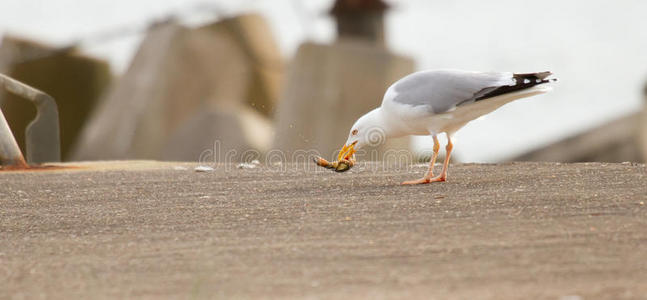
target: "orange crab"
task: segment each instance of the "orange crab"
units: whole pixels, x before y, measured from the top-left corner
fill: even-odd
[[[337,161],[330,162],[321,157],[314,157],[313,161],[318,165],[325,168],[331,169],[337,172],[344,172],[350,170],[354,166],[355,162],[354,155],[356,151],[354,148],[355,143],[349,145],[344,145],[340,151],[338,156]]]

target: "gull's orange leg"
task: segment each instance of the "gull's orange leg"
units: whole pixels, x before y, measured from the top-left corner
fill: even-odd
[[[434,142],[432,158],[431,159],[428,172],[426,177],[430,178],[434,176],[433,171],[438,154],[440,146],[439,142],[435,133],[432,137]]]
[[[442,181],[446,181],[447,176],[447,172],[449,164],[451,152],[453,148],[453,144],[451,142],[449,135],[447,135],[448,142],[446,146],[446,155],[441,174],[436,177],[430,179],[431,182]]]
[[[402,183],[403,185],[422,184],[431,182],[432,177],[434,176],[433,174],[433,170],[438,154],[440,146],[436,135],[434,134],[433,136],[434,144],[432,157],[430,161],[429,167],[427,173],[424,177],[417,180],[407,181],[406,181]]]

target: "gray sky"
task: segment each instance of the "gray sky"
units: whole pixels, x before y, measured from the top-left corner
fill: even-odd
[[[637,110],[642,106],[640,90],[647,77],[647,19],[643,16],[647,8],[647,1],[608,1],[601,0],[581,1],[544,0],[540,2],[511,0],[486,1],[472,0],[441,1],[431,0],[390,1],[396,6],[387,19],[387,36],[390,47],[396,52],[414,57],[419,69],[452,68],[472,70],[525,72],[552,70],[560,80],[552,93],[515,102],[504,107],[480,120],[474,121],[456,134],[455,152],[460,160],[486,162],[505,158],[568,136]],[[334,38],[333,24],[324,12],[331,4],[331,0],[251,0],[245,1],[141,0],[134,1],[116,0],[3,0],[0,16],[0,34],[7,32],[61,44],[126,25],[135,28],[172,13],[180,13],[183,21],[189,24],[202,22],[214,16],[207,9],[191,9],[201,3],[218,4],[221,13],[260,12],[268,18],[285,57],[290,58],[303,39],[327,42]],[[109,59],[118,73],[125,69],[142,36],[136,33],[108,42],[86,44],[85,51]],[[416,141],[417,148],[428,146],[431,142],[426,138]]]

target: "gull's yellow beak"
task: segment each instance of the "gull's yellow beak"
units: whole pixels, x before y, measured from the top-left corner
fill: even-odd
[[[343,159],[346,160],[350,159],[355,153],[357,151],[353,148],[357,144],[357,140],[349,145],[344,145],[340,151],[337,160],[340,161]]]

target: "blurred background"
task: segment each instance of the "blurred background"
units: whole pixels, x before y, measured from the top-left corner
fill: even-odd
[[[3,0],[0,16],[0,72],[51,94],[59,106],[62,160],[149,159],[195,161],[216,143],[223,152],[233,149],[239,154],[252,150],[264,154],[278,149],[287,155],[313,149],[328,157],[342,145],[354,120],[380,103],[385,89],[398,78],[417,70],[447,68],[486,71],[533,72],[551,70],[559,80],[551,93],[517,101],[471,123],[455,135],[455,160],[465,162],[494,162],[512,160],[643,162],[647,154],[647,112],[644,108],[647,73],[647,17],[647,1],[528,1],[342,0],[202,0],[93,0],[89,1],[61,0]],[[31,103],[0,92],[0,106],[19,144],[24,149],[24,127],[36,114]],[[430,150],[432,142],[427,136],[388,141],[376,150],[382,152],[388,149],[411,149],[417,153]]]

